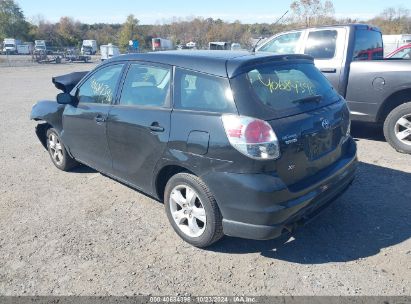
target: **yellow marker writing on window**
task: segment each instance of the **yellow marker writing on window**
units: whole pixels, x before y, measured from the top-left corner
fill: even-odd
[[[294,91],[297,94],[306,94],[315,95],[315,87],[311,84],[306,82],[290,80],[282,80],[274,81],[270,79],[269,77],[268,82],[264,82],[260,75],[258,76],[259,80],[262,84],[268,88],[271,93],[274,93],[278,91],[286,91],[290,92]]]

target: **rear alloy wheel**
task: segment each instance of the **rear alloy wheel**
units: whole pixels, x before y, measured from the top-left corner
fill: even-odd
[[[47,130],[47,146],[49,154],[54,165],[60,170],[67,171],[72,168],[78,164],[67,152],[56,130],[52,128]]]
[[[384,134],[386,139],[389,144],[399,152],[411,154],[411,102],[402,105],[394,109],[388,116],[384,124]]]
[[[217,241],[223,236],[222,227],[222,217],[214,197],[208,188],[201,179],[193,175],[185,173],[179,173],[172,177],[167,184],[165,191],[164,199],[167,216],[173,228],[180,237],[187,242],[197,247],[206,247]]]

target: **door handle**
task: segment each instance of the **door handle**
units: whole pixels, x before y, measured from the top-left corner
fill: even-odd
[[[100,124],[106,122],[106,120],[107,118],[101,115],[97,115],[95,118],[96,123]]]
[[[158,122],[153,122],[149,127],[150,130],[154,132],[164,132],[165,129],[161,126],[160,126]]]
[[[322,68],[319,70],[323,73],[336,73],[336,68]]]

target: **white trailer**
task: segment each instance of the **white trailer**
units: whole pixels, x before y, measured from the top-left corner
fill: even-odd
[[[17,54],[17,46],[22,43],[20,42],[22,41],[12,38],[5,38],[3,42],[3,53],[13,54]]]
[[[399,48],[403,46],[411,43],[411,34],[403,34],[399,35],[382,35],[384,47],[384,56],[388,55],[389,54]]]
[[[160,38],[152,38],[152,50],[155,51],[172,50],[173,48],[173,44],[171,40]]]
[[[95,40],[83,40],[82,46],[81,49],[81,53],[84,54],[90,55],[94,55],[96,54],[98,49],[97,45],[97,41]]]
[[[17,53],[20,55],[28,55],[32,54],[33,48],[31,44],[21,44],[17,45]]]
[[[120,52],[118,47],[112,44],[107,44],[109,45],[101,45],[100,47],[101,57],[101,61],[103,61],[120,55]]]

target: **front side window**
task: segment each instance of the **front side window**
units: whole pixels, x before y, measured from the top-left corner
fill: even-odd
[[[330,59],[335,56],[337,36],[337,30],[323,30],[319,31],[313,31],[309,33],[304,54],[311,56],[316,59]]]
[[[259,49],[259,51],[266,52],[270,52],[278,54],[293,54],[297,52],[297,45],[299,40],[301,36],[301,32],[294,32],[282,35],[281,35],[273,39]]]
[[[103,68],[97,71],[82,84],[77,92],[77,96],[79,103],[90,103],[107,104],[111,104],[114,98],[115,90],[122,71],[123,64],[117,64],[119,65],[114,65]]]
[[[225,113],[234,113],[236,112],[232,93],[228,79],[194,72],[181,70],[178,69],[176,75],[176,82],[177,86],[175,91],[176,95],[174,107],[180,109]]]
[[[164,106],[167,102],[169,98],[171,74],[171,69],[164,67],[159,67],[140,64],[131,64],[124,82],[120,100],[120,104],[124,105],[145,106]]]
[[[355,44],[353,58],[354,61],[371,60],[379,60],[383,59],[383,47],[382,36],[380,32],[372,30],[367,30],[357,30],[355,33]]]

